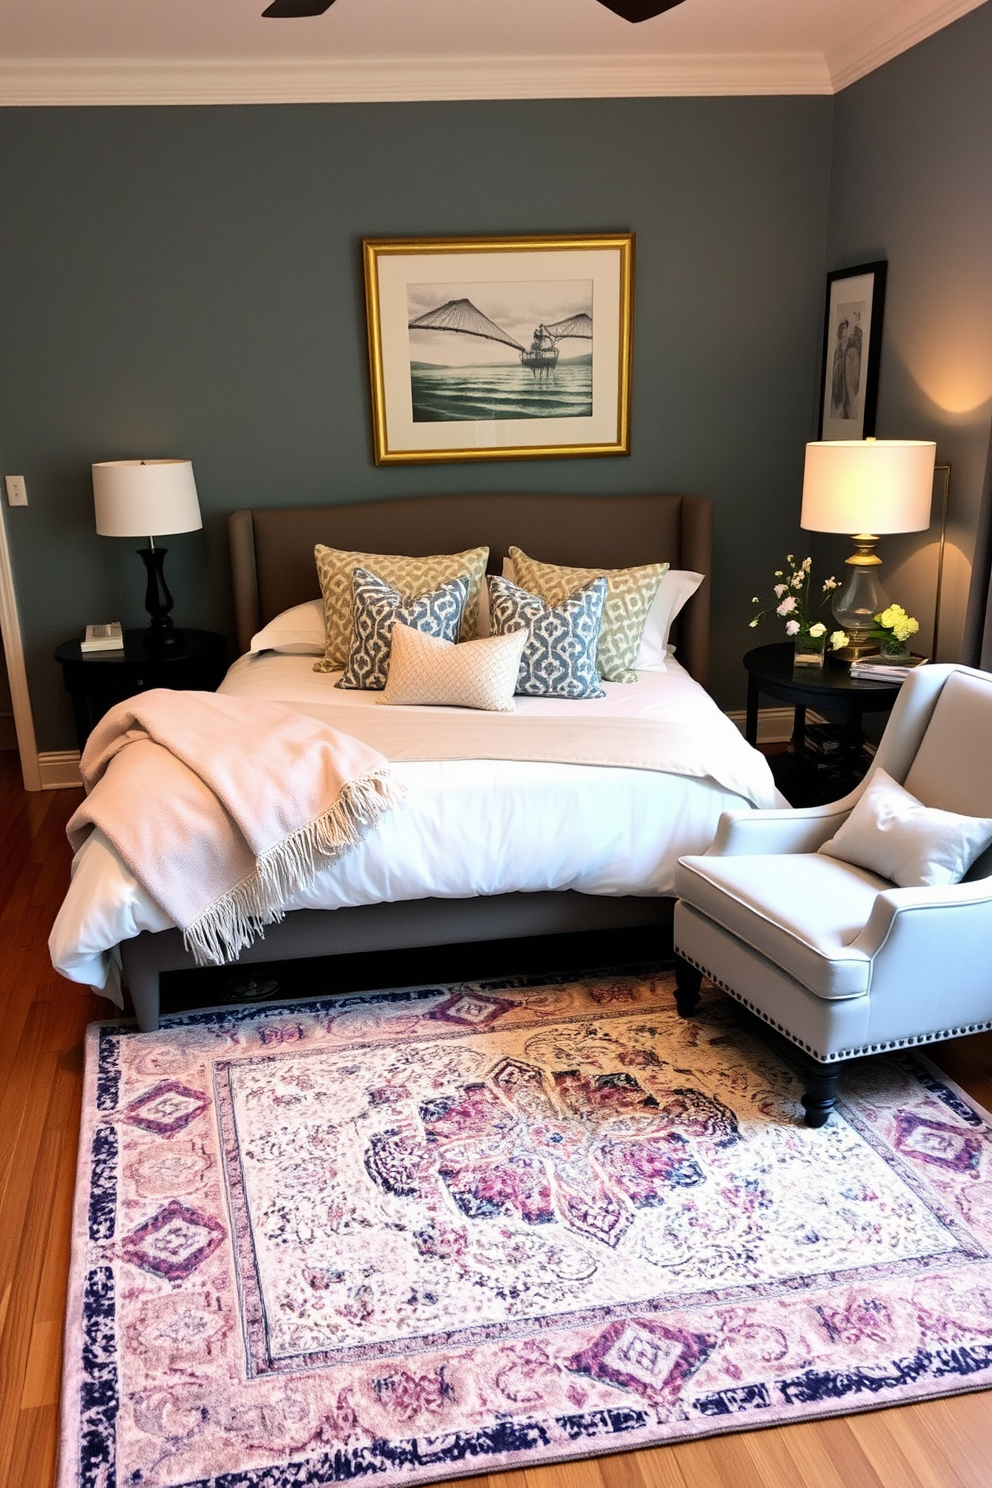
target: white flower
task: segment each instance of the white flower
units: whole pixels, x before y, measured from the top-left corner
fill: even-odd
[[[800,627],[799,622],[795,620],[791,620],[786,623],[785,629],[787,636],[793,637],[799,633]]]
[[[754,618],[749,623],[749,628],[756,628],[759,622],[758,618]]]
[[[793,588],[801,588],[805,580],[805,572],[801,569],[794,573],[790,581]]]
[[[760,596],[753,596],[751,603],[754,604],[760,604]]]
[[[839,586],[839,582],[835,577],[831,576],[824,581],[823,588],[823,592],[829,592],[838,588]]]
[[[788,586],[783,583],[774,585],[773,591],[777,597],[781,599],[783,595],[787,592]]]
[[[790,595],[782,600],[781,604],[777,607],[776,612],[778,615],[783,617],[796,610],[797,604],[795,597]]]
[[[848,645],[849,641],[848,635],[842,630],[836,630],[829,635],[829,645],[832,650],[839,650]]]
[[[821,622],[817,622],[809,628],[809,635],[816,640],[826,634],[826,625]]]
[[[803,561],[801,565],[801,571],[805,573],[811,569],[812,563],[811,557],[807,556]]]

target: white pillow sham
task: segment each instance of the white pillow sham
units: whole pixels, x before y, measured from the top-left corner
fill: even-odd
[[[873,872],[902,887],[946,886],[960,882],[973,863],[992,842],[992,818],[979,818],[926,807],[882,769],[877,769],[843,826],[817,851]]]
[[[293,655],[323,655],[325,647],[325,627],[322,599],[315,599],[294,607],[276,616],[261,630],[252,637],[249,650],[252,655],[267,651]]]
[[[665,575],[649,610],[635,663],[635,670],[664,672],[670,628],[683,606],[701,584],[704,576],[696,572],[670,569]],[[250,646],[251,655],[271,650],[282,654],[323,655],[325,647],[325,627],[322,600],[316,599],[294,607],[278,615],[253,637]],[[488,591],[481,599],[479,629],[480,635],[489,633]],[[513,561],[507,557],[502,560],[502,576],[515,583]]]
[[[488,711],[515,712],[514,696],[522,653],[528,637],[527,629],[500,636],[481,638],[457,644],[416,630],[398,621],[393,627],[388,675],[381,702],[387,705],[416,705],[455,706]]]
[[[703,581],[704,575],[693,571],[669,569],[663,578],[648,613],[634,665],[635,670],[661,672],[666,670],[665,662],[668,651],[670,630],[675,618]]]

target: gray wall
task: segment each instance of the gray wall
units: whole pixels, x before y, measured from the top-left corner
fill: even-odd
[[[235,507],[381,499],[437,491],[694,491],[716,502],[713,691],[726,707],[743,703],[740,656],[752,641],[749,598],[796,539],[802,452],[814,419],[830,159],[831,100],[824,98],[749,98],[264,107],[0,110],[0,150],[6,231],[1,235],[0,467],[27,477],[30,506],[7,511],[40,749],[70,748],[75,740],[51,648],[92,619],[142,623],[143,572],[131,542],[96,537],[88,468],[94,459],[164,455],[192,457],[206,522],[205,533],[170,539],[167,568],[180,622],[223,628],[230,624],[223,518]],[[632,456],[628,457],[377,469],[371,463],[360,239],[365,236],[584,231],[631,228],[637,235]]]
[[[936,439],[938,459],[952,464],[951,509],[939,651],[944,660],[958,655],[992,413],[992,5],[986,4],[836,96],[834,107],[834,148],[827,263],[834,268],[887,257],[889,265],[877,432],[879,437]],[[921,643],[928,648],[934,610],[936,528],[929,534],[883,541],[884,581],[890,595],[921,619]],[[834,542],[823,555],[843,559],[846,544]]]

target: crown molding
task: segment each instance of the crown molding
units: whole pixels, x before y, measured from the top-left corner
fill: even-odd
[[[980,0],[903,0],[826,56],[818,52],[793,53],[548,56],[282,59],[122,58],[0,60],[0,106],[99,106],[198,105],[693,96],[834,94],[984,3]]]
[[[580,57],[481,57],[296,60],[104,59],[0,61],[0,106],[103,106],[369,102],[489,99],[828,94],[833,90],[825,61],[819,53],[792,54]]]
[[[841,46],[829,53],[826,59],[834,93],[838,92],[983,4],[985,0],[943,0],[935,5],[932,0],[904,0],[901,4],[858,32]]]

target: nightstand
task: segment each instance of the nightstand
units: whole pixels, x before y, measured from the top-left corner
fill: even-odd
[[[63,671],[64,684],[71,697],[79,749],[83,749],[92,726],[111,706],[137,693],[154,688],[213,691],[222,680],[227,667],[227,641],[224,635],[208,631],[184,628],[181,642],[164,655],[152,655],[144,648],[146,630],[129,630],[124,633],[124,651],[82,653],[79,638],[59,645],[54,654]]]
[[[759,647],[747,653],[743,659],[748,675],[746,738],[754,746],[757,742],[759,697],[762,693],[793,706],[794,718],[789,779],[777,778],[778,785],[793,804],[815,804],[839,798],[861,780],[868,763],[864,750],[863,716],[867,713],[889,713],[898,697],[901,684],[851,678],[849,666],[827,658],[821,668],[794,666],[794,648],[791,641]],[[806,748],[806,712],[808,708],[840,723],[840,748],[834,766],[820,773],[808,763]]]

